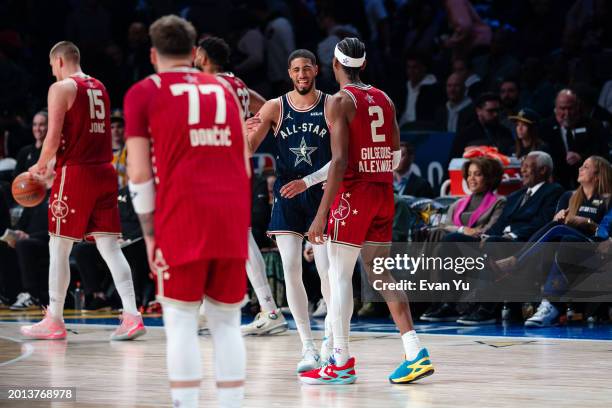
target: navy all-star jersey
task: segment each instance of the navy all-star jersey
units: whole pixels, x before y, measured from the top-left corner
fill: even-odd
[[[280,117],[274,132],[277,150],[276,164],[277,178],[274,187],[274,201],[271,221],[269,227],[269,234],[293,233],[301,235],[307,231],[317,211],[323,192],[320,184],[312,187],[290,200],[280,196],[280,188],[292,180],[300,179],[320,169],[331,160],[330,133],[325,116],[325,101],[329,96],[318,90],[316,101],[309,107],[305,109],[299,109],[294,106],[287,93],[280,97]]]

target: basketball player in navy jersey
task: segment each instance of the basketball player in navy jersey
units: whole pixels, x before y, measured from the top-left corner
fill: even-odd
[[[389,257],[394,213],[393,184],[392,170],[399,164],[399,131],[393,103],[384,92],[361,82],[359,73],[365,66],[365,45],[356,38],[346,38],[336,45],[333,62],[333,71],[341,90],[330,98],[328,113],[333,132],[331,138],[332,158],[327,179],[327,185],[316,216],[308,232],[308,239],[315,244],[323,244],[326,226],[329,240],[327,244],[330,264],[329,274],[332,300],[328,313],[332,318],[334,345],[333,356],[324,367],[301,374],[300,381],[309,384],[350,384],[356,380],[355,359],[349,355],[349,333],[351,316],[353,312],[352,274],[360,252],[369,274],[375,257]],[[427,349],[422,348],[414,328],[406,295],[402,292],[381,292],[400,331],[406,358],[388,379],[393,384],[407,384],[434,373]],[[386,283],[395,282],[389,271],[377,276]]]
[[[247,129],[247,137],[252,153],[256,150],[269,131],[273,129],[277,150],[277,179],[274,186],[274,200],[271,220],[268,233],[275,236],[284,268],[288,302],[302,342],[302,358],[297,367],[297,372],[304,372],[320,366],[321,357],[314,344],[309,320],[307,295],[302,280],[302,248],[304,236],[315,214],[323,193],[321,186],[316,186],[290,198],[286,196],[287,187],[296,182],[311,185],[317,174],[331,159],[328,128],[325,111],[327,95],[316,89],[315,80],[318,70],[315,54],[307,50],[300,49],[291,53],[288,60],[288,72],[295,88],[286,94],[265,103]],[[325,302],[329,301],[328,263],[326,249],[317,245],[314,251],[315,263],[321,279],[321,289]],[[326,332],[321,351],[325,361],[331,352],[331,327],[326,317]]]
[[[247,275],[256,295],[262,310],[250,324],[241,326],[243,335],[258,335],[277,334],[286,331],[288,327],[286,320],[275,303],[267,278],[264,260],[252,234],[250,230],[249,235],[249,257],[247,263]],[[200,41],[196,53],[194,65],[205,73],[215,75],[218,79],[227,83],[238,99],[242,109],[245,121],[252,113],[256,113],[266,101],[261,95],[251,89],[239,78],[224,69],[229,63],[230,47],[223,39],[216,37],[207,37]],[[200,319],[199,330],[201,334],[207,331],[203,302],[200,312]]]

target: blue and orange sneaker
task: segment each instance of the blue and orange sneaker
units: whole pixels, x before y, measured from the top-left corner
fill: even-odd
[[[427,348],[422,348],[414,360],[409,361],[407,360],[400,364],[400,365],[389,377],[389,381],[393,384],[408,384],[433,374],[435,372],[428,353]]]
[[[300,380],[304,383],[314,385],[336,385],[351,384],[355,382],[357,378],[355,370],[355,358],[351,357],[344,366],[339,367],[335,365],[335,362],[332,357],[325,365],[320,368],[305,372],[300,375]]]

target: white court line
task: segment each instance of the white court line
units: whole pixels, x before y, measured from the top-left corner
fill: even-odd
[[[612,342],[612,339],[593,339],[571,338],[544,337],[536,336],[504,336],[494,335],[472,334],[448,334],[432,333],[426,330],[421,330],[416,326],[418,336],[455,337],[453,338],[461,337],[493,339],[520,340],[534,340],[567,341],[590,342]],[[399,337],[399,331],[378,331],[374,332],[362,331],[351,331],[350,336],[365,335],[374,336],[389,335],[395,335]],[[113,325],[100,324],[70,323],[66,326],[72,327],[75,326],[80,328],[84,327],[103,328],[108,328]],[[1,321],[0,328],[4,324],[24,324],[24,322],[17,322]],[[147,330],[153,329],[164,330],[163,326],[145,326]],[[323,330],[313,328],[312,331],[323,333]],[[289,329],[288,332],[298,332],[294,329]],[[471,327],[466,327],[462,330],[471,329],[476,329]]]
[[[20,340],[4,336],[0,336],[0,339],[4,339],[10,341],[20,344],[22,344],[22,354],[18,357],[4,362],[0,362],[0,367],[8,365],[29,357],[32,355],[34,348],[30,343],[24,343]]]

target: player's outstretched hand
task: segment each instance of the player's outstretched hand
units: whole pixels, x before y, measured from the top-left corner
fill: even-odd
[[[312,244],[316,244],[318,245],[326,243],[323,235],[326,223],[326,218],[317,216],[313,221],[307,233],[308,239]]]
[[[247,135],[250,135],[255,132],[260,125],[261,125],[262,121],[258,112],[257,114],[250,118],[246,120],[246,123]]]
[[[299,180],[294,180],[286,184],[281,187],[280,192],[281,196],[285,198],[292,198],[301,193],[307,190],[306,183],[301,179],[297,179]]]

